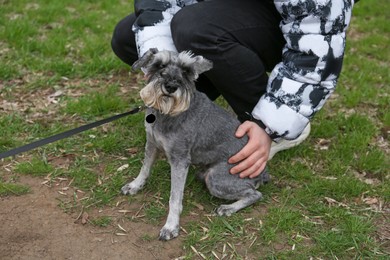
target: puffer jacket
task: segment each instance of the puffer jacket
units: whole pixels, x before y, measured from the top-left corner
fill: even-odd
[[[281,62],[275,66],[270,75],[266,93],[262,96],[252,112],[252,116],[264,124],[266,132],[276,140],[281,139],[294,139],[298,137],[314,115],[322,108],[325,102],[334,90],[341,70],[345,46],[346,30],[350,22],[354,0],[273,0],[275,6],[282,18],[280,27],[286,41]],[[141,56],[150,48],[156,47],[161,50],[167,50],[176,51],[170,31],[170,22],[175,13],[185,6],[197,3],[199,1],[191,0],[135,0],[135,9],[137,19],[133,27],[135,33],[139,56]]]

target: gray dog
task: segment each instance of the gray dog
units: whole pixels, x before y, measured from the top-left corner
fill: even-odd
[[[229,157],[237,153],[247,142],[247,137],[239,139],[235,137],[235,132],[240,123],[237,119],[208,99],[206,95],[196,90],[194,82],[200,74],[212,68],[212,63],[201,56],[194,56],[187,52],[178,53],[154,49],[150,49],[143,57],[133,64],[133,69],[142,69],[146,75],[148,84],[139,92],[147,108],[145,122],[147,137],[144,162],[138,177],[131,182],[122,187],[122,193],[127,194],[136,194],[144,185],[151,172],[151,168],[159,153],[163,152],[166,156],[171,168],[171,188],[169,204],[169,212],[166,223],[160,232],[160,240],[169,240],[178,236],[180,215],[182,210],[182,200],[186,179],[190,164],[200,166],[202,172],[198,175],[205,183],[212,195],[223,199],[236,201],[231,204],[219,206],[216,210],[217,215],[229,215],[252,204],[261,199],[262,194],[256,190],[259,185],[268,181],[269,177],[265,171],[254,179],[241,178],[237,175],[232,175],[228,172],[233,165],[227,162]]]

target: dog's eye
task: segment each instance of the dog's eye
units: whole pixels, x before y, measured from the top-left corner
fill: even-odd
[[[189,68],[183,67],[185,68],[182,68],[183,73],[187,74],[191,73],[191,69]]]
[[[157,69],[162,69],[166,67],[166,64],[165,64],[161,62],[157,62],[153,64],[153,67]]]

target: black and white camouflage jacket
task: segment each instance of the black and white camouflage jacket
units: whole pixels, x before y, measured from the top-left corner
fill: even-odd
[[[274,4],[282,18],[280,27],[286,41],[281,62],[275,66],[270,75],[266,93],[262,96],[252,112],[252,116],[256,119],[262,121],[266,128],[267,133],[276,138],[291,139],[297,138],[317,111],[321,109],[327,99],[334,90],[341,70],[345,46],[346,30],[350,22],[353,5],[356,0],[274,0]],[[133,27],[136,36],[136,40],[139,56],[143,55],[149,48],[155,48],[176,51],[170,31],[170,22],[175,13],[185,6],[198,3],[194,0],[135,0],[135,9],[137,19]]]

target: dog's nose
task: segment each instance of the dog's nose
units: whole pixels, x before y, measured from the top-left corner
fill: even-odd
[[[165,88],[169,94],[171,94],[175,92],[178,88],[179,87],[175,84],[167,84],[166,83]]]

